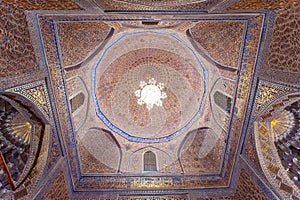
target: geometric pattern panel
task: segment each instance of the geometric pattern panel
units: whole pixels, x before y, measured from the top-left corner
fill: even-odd
[[[83,60],[95,50],[103,41],[107,35],[109,31],[109,26],[102,22],[87,22],[85,23],[68,22],[64,23],[59,23],[57,29],[58,27],[58,32],[60,40],[59,42],[61,47],[62,53],[62,58],[64,66],[74,65],[79,63]]]
[[[51,199],[55,200],[64,199],[69,199],[69,192],[67,187],[67,183],[65,179],[64,173],[62,172],[61,171],[49,186],[46,192],[43,196],[42,199]]]
[[[248,199],[252,199],[269,200],[269,199],[259,186],[257,184],[255,180],[247,173],[246,169],[242,168],[240,174],[237,184],[236,190],[234,194],[234,196],[214,197],[212,198],[197,198],[197,200],[231,200]]]
[[[299,13],[300,4],[299,1],[290,0],[282,1],[268,1],[261,0],[257,1],[240,1],[231,6],[226,10],[262,10],[266,9],[273,10],[277,13],[273,26],[273,34],[271,40],[269,51],[270,51],[264,67],[260,73],[267,73],[263,71],[282,71],[291,73],[295,73],[296,77],[300,72],[300,60],[299,55],[300,51],[299,38],[299,31],[300,27],[299,23],[300,21],[299,16],[295,13]],[[288,82],[292,79],[289,78],[291,77],[283,76],[277,73],[273,73],[276,74],[281,78],[274,77],[278,80]],[[299,81],[299,75],[298,77],[298,83]]]
[[[43,3],[41,2],[37,3],[29,0],[20,1],[16,2],[4,0],[5,1],[1,1],[0,8],[0,14],[1,12],[0,20],[0,39],[0,50],[1,54],[0,61],[1,68],[0,69],[0,77],[5,77],[15,75],[19,75],[25,73],[33,72],[39,69],[35,55],[34,50],[32,46],[25,13],[25,10],[62,10],[66,9],[73,10],[80,9],[80,7],[69,0],[65,1]]]
[[[208,54],[210,56],[218,63],[225,66],[237,68],[238,66],[241,48],[242,46],[242,40],[244,28],[245,26],[243,22],[233,22],[229,21],[227,22],[200,22],[195,25],[191,30],[192,37],[195,39]]]
[[[300,28],[300,20],[298,16],[292,13],[299,13],[300,5],[300,1],[288,1],[288,2],[283,9],[284,10],[280,10],[275,20],[273,37],[272,38],[270,49],[270,55],[268,61],[268,65],[273,69],[299,74],[300,72],[300,56],[299,58],[300,50],[300,44],[299,40],[300,34],[299,32]]]
[[[255,108],[255,112],[258,112],[262,110],[266,107],[274,100],[285,94],[290,93],[296,91],[296,89],[283,85],[278,84],[267,81],[261,80],[259,80],[255,103],[256,104]]]
[[[51,114],[49,98],[46,84],[44,80],[40,81],[38,81],[27,84],[6,90],[6,92],[12,92],[23,96],[28,99],[32,101],[44,115],[48,121],[50,118],[50,114]]]

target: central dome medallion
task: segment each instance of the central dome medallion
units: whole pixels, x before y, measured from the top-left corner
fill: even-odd
[[[162,83],[158,83],[160,84],[156,85],[156,80],[153,78],[151,78],[147,84],[145,81],[141,81],[140,84],[140,89],[139,89],[135,91],[135,96],[138,97],[138,101],[136,102],[141,105],[146,104],[147,109],[150,111],[152,108],[154,104],[158,106],[162,106],[162,100],[160,99],[163,99],[167,97],[165,92],[162,91],[164,84]]]
[[[96,110],[99,117],[112,131],[124,137],[130,141],[151,143],[167,141],[173,138],[191,125],[192,121],[196,118],[203,105],[202,101],[205,95],[206,79],[206,70],[194,51],[182,40],[176,35],[165,33],[147,31],[149,32],[136,32],[123,34],[117,38],[104,49],[93,70],[93,95],[97,108]]]

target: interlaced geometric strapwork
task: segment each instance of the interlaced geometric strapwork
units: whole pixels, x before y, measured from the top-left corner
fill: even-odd
[[[285,124],[278,122],[276,118],[272,119],[272,124],[273,130],[281,130],[284,128],[286,130],[279,135],[275,136],[275,144],[277,148],[277,151],[281,159],[282,164],[286,170],[289,176],[300,189],[300,100],[294,103],[290,106],[286,108],[283,112],[286,116],[285,118],[289,119],[289,122]]]

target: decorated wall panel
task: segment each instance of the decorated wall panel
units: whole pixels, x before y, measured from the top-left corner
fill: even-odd
[[[106,37],[109,31],[109,26],[102,22],[92,22],[80,23],[73,22],[69,23],[61,23],[57,24],[57,30],[60,41],[59,42],[61,48],[62,54],[62,62],[65,67],[72,66],[80,63],[87,58],[89,54],[93,52],[101,43]],[[89,37],[85,37],[88,33]],[[76,43],[76,46],[73,44]]]
[[[216,134],[214,130],[210,128],[199,128],[188,133],[187,137],[183,143],[179,151],[179,158],[184,172],[188,174],[193,173],[197,173],[201,172],[208,173],[219,173],[221,170],[221,166],[223,155],[224,148],[222,144],[224,139]]]
[[[299,15],[296,14],[299,13],[300,2],[293,0],[289,0],[285,1],[240,1],[226,9],[229,10],[267,10],[265,9],[271,10],[275,12],[275,16],[271,18],[269,26],[272,27],[272,31],[270,31],[270,36],[266,40],[266,50],[264,60],[260,72],[261,75],[270,80],[278,81],[282,83],[286,83],[299,84],[300,77],[299,76],[299,54],[300,50],[299,39],[299,19],[300,21]]]
[[[225,66],[238,68],[238,67],[242,44],[242,40],[245,23],[241,22],[236,21],[236,22],[229,21],[227,22],[203,22],[197,23],[197,25],[191,28],[191,33],[193,38],[201,47],[207,51],[208,55],[218,63]]]
[[[270,199],[259,186],[258,186],[256,181],[249,175],[245,169],[242,169],[241,172],[240,176],[238,180],[237,187],[234,195],[230,196],[217,197],[209,198],[202,198],[200,197],[196,199],[198,200],[228,200],[247,199],[255,199],[266,200]]]
[[[109,131],[95,128],[90,128],[86,133],[81,135],[79,147],[81,157],[82,173],[86,174],[87,173],[115,173],[119,172],[121,158],[121,154],[119,146]],[[87,156],[84,154],[89,154]],[[93,157],[90,159],[88,158]]]
[[[12,86],[29,81],[32,79],[36,80],[43,77],[43,71],[40,67],[42,62],[36,58],[34,47],[33,48],[25,12],[27,10],[36,10],[40,9],[51,10],[56,10],[67,9],[71,10],[82,9],[71,1],[50,2],[42,1],[37,2],[31,1],[1,1],[0,8],[0,36],[1,40],[0,45],[1,52],[0,61],[0,74],[2,87],[6,85]],[[32,71],[37,73],[33,76],[30,76]],[[14,76],[19,76],[19,79],[14,78]],[[40,74],[36,72],[41,71]]]

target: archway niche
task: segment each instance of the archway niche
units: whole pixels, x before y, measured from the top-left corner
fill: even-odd
[[[169,153],[166,152],[161,149],[152,146],[148,146],[137,150],[128,156],[126,160],[127,160],[126,173],[142,174],[145,173],[152,173],[156,174],[161,173],[175,173],[175,166],[174,161]]]
[[[148,151],[144,153],[144,158],[143,158],[144,160],[143,161],[144,171],[157,171],[157,164],[155,152],[154,154],[152,151]]]

